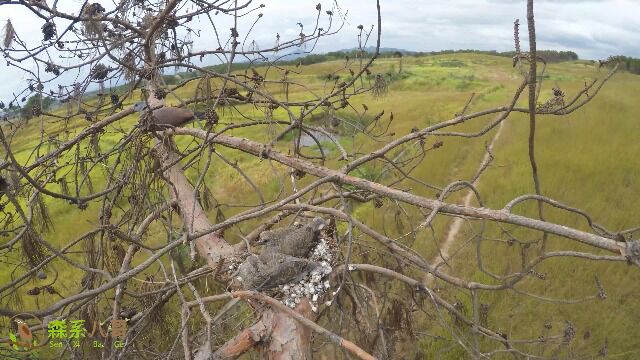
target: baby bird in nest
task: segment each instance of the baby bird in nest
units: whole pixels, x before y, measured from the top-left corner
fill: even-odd
[[[236,279],[241,283],[242,287],[246,289],[261,290],[271,289],[288,283],[302,279],[306,273],[311,271],[320,265],[314,262],[308,260],[287,255],[280,253],[275,252],[271,253],[263,253],[259,255],[251,255],[239,266]]]
[[[250,255],[239,267],[235,276],[243,288],[260,290],[269,289],[301,279],[307,273],[321,265],[306,258],[319,240],[319,233],[325,225],[324,219],[316,217],[309,223],[298,228],[292,227],[262,232],[258,244],[264,246],[260,255]]]
[[[261,234],[257,244],[263,245],[263,249],[262,253],[280,253],[296,257],[303,258],[307,256],[312,249],[318,242],[318,236],[320,232],[325,226],[325,222],[321,217],[316,217],[309,223],[299,228],[285,228],[266,231]]]

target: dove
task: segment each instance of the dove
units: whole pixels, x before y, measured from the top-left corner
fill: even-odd
[[[280,253],[296,257],[302,258],[306,257],[313,247],[317,244],[319,231],[325,226],[324,220],[319,217],[315,217],[310,223],[298,228],[290,228],[278,229],[270,231],[266,231],[261,234],[258,243],[264,246],[262,253]]]
[[[190,110],[185,108],[169,107],[165,106],[158,109],[153,110],[150,120],[150,129],[155,131],[162,130],[172,127],[179,127],[184,125],[190,121],[196,118],[197,114]],[[147,108],[145,103],[141,102],[134,105],[134,111],[143,112]]]
[[[255,290],[265,290],[270,289],[302,279],[305,274],[320,266],[320,264],[304,259],[298,258],[280,253],[273,252],[271,253],[263,253],[259,255],[251,255],[240,265],[236,274],[236,280],[239,281],[243,288]]]

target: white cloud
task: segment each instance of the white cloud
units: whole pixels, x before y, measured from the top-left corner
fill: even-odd
[[[464,0],[430,1],[382,0],[382,46],[422,51],[431,51],[445,49],[458,49],[511,50],[513,46],[512,32],[513,20],[520,18],[523,46],[526,45],[526,0]],[[626,0],[570,0],[562,1],[540,0],[535,3],[538,49],[573,50],[583,58],[604,58],[614,53],[640,57],[640,43],[638,39],[640,24],[640,1]],[[296,1],[274,0],[266,3],[266,7],[241,18],[238,28],[242,37],[257,18],[258,12],[265,13],[253,30],[247,43],[254,39],[263,49],[274,45],[277,32],[284,38],[296,37],[299,32],[298,22],[303,22],[306,31],[315,24],[317,0],[302,0]],[[348,13],[346,25],[338,35],[320,40],[316,48],[317,53],[354,47],[356,43],[357,25],[362,24],[367,28],[376,23],[375,0],[337,0],[341,10]],[[35,45],[41,40],[40,27],[44,21],[17,6],[0,6],[0,22],[11,18],[20,36]],[[191,24],[201,30],[200,37],[195,39],[195,49],[216,48],[215,38],[207,19],[202,17]],[[6,98],[14,87],[24,81],[24,76],[14,69],[9,70],[0,69],[0,98]],[[227,16],[212,16],[221,37],[226,38],[232,25]],[[334,0],[321,0],[322,8],[321,26],[327,29],[325,10],[333,9],[334,13],[339,13]],[[64,10],[77,12],[82,3],[77,0],[58,2],[65,5]],[[104,7],[113,6],[111,1],[102,0]],[[251,5],[257,8],[258,2]]]

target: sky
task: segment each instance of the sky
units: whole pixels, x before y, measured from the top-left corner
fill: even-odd
[[[434,51],[446,49],[473,49],[506,51],[513,50],[513,21],[520,18],[522,45],[526,48],[526,0],[453,0],[431,1],[381,0],[382,22],[382,46],[417,51]],[[617,53],[640,58],[640,0],[537,0],[535,4],[538,49],[571,50],[584,59],[601,59]],[[247,43],[253,40],[262,48],[273,46],[277,32],[283,38],[295,38],[300,31],[297,22],[305,24],[305,30],[313,27],[317,13],[315,7],[319,1],[322,5],[321,27],[328,28],[326,9],[346,16],[344,27],[336,34],[320,40],[313,50],[318,53],[355,47],[357,43],[357,26],[361,24],[367,29],[376,23],[376,4],[374,0],[264,0],[266,6],[242,18],[238,27],[241,37],[245,35],[260,11],[264,14],[254,26]],[[10,18],[19,35],[32,44],[40,43],[42,35],[40,31],[43,21],[16,6],[0,6],[0,27]],[[13,68],[9,69],[0,64],[0,100],[7,100],[14,88],[25,85],[26,76]],[[200,37],[194,38],[194,50],[216,48],[215,39],[207,20],[203,18],[191,23],[195,28],[201,30]],[[61,10],[77,12],[83,0],[64,0],[59,2]],[[221,32],[229,30],[230,18],[219,15],[212,18]],[[99,0],[108,10],[113,0]],[[261,2],[253,1],[254,8]],[[373,37],[368,45],[373,45]]]

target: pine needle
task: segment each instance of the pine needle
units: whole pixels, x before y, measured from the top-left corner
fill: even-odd
[[[43,245],[39,243],[38,236],[32,231],[34,230],[28,229],[23,235],[21,240],[22,248],[22,254],[25,259],[31,268],[35,267],[42,263],[46,258],[46,250]]]
[[[35,196],[32,207],[33,213],[33,223],[39,225],[42,232],[48,232],[54,228],[53,222],[51,218],[47,207],[39,191]]]
[[[15,37],[15,30],[11,22],[11,20],[7,20],[6,24],[3,30],[3,47],[6,49],[10,47]]]

